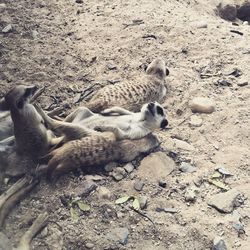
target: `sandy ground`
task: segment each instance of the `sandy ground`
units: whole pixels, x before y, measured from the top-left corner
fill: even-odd
[[[94,191],[83,200],[92,206],[90,211],[82,214],[78,222],[73,222],[68,208],[62,204],[60,196],[71,193],[82,186],[86,177],[73,174],[62,177],[54,187],[44,181],[12,212],[3,231],[16,242],[18,238],[40,211],[46,209],[50,212],[50,224],[33,242],[33,249],[146,249],[150,250],[211,249],[214,237],[221,236],[229,249],[249,250],[250,216],[249,126],[250,82],[250,26],[238,21],[239,27],[217,17],[214,12],[216,1],[157,0],[153,1],[131,0],[124,1],[114,0],[110,1],[86,0],[81,3],[71,0],[31,1],[21,0],[19,1],[0,1],[7,5],[0,8],[0,29],[12,24],[12,30],[6,34],[0,33],[0,95],[4,94],[10,87],[18,83],[33,83],[39,86],[46,86],[45,94],[38,99],[43,108],[50,110],[59,105],[64,105],[68,112],[80,104],[76,104],[81,92],[89,86],[101,87],[112,82],[119,83],[126,79],[139,80],[145,65],[157,57],[165,59],[171,75],[167,78],[169,86],[167,99],[164,105],[167,109],[171,130],[157,133],[162,142],[161,149],[164,153],[174,152],[178,156],[175,160],[175,169],[169,176],[160,176],[156,166],[152,170],[152,176],[158,177],[166,182],[166,188],[159,187],[157,178],[146,177],[140,167],[118,183],[109,176],[104,176],[96,185],[106,187],[110,192],[110,199],[101,199],[98,191]],[[239,189],[245,202],[235,210],[240,214],[245,233],[240,234],[233,228],[234,214],[224,214],[208,206],[208,199],[222,190],[210,184],[206,180],[221,164],[233,175],[224,181],[232,188]],[[202,120],[201,127],[193,127],[190,123],[192,113],[187,103],[195,97],[208,97],[215,102],[216,110],[211,114],[197,114]],[[115,204],[115,199],[126,194],[148,197],[148,205],[144,212],[155,222],[155,229],[149,220],[130,209],[128,205],[119,206]],[[108,231],[118,227],[126,227],[129,232],[127,245],[112,243],[107,237]],[[183,173],[178,170],[178,164],[183,161],[187,161],[196,166],[197,171],[193,173]],[[197,187],[196,201],[190,202],[185,201],[185,194],[192,185]],[[175,137],[187,142],[192,147],[178,149],[174,143]],[[179,211],[174,214],[155,211],[157,207],[174,208]],[[132,187],[139,178],[145,184],[141,192],[137,191]],[[242,72],[241,76],[226,76],[227,72],[231,72],[236,68]],[[227,79],[232,86],[222,86],[216,82],[221,79]],[[244,35],[234,34],[229,30],[240,30]],[[241,82],[249,82],[247,86],[238,86]],[[117,67],[113,70],[108,69],[109,64]],[[198,27],[205,22],[206,28]]]

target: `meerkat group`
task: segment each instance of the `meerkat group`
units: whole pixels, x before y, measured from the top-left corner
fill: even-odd
[[[48,116],[38,105],[34,105],[29,102],[30,97],[33,95],[36,88],[33,86],[24,86],[20,85],[13,88],[0,103],[0,109],[10,110],[12,120],[14,125],[15,147],[16,147],[15,154],[19,156],[24,155],[34,161],[39,161],[40,157],[48,156],[48,176],[58,175],[78,167],[90,166],[104,164],[113,161],[127,162],[132,160],[141,153],[147,152],[159,144],[158,140],[151,133],[156,129],[165,128],[168,124],[165,112],[163,108],[160,104],[164,101],[166,90],[165,78],[169,73],[164,61],[160,59],[155,59],[148,67],[146,71],[146,77],[139,83],[127,83],[107,86],[99,90],[85,107],[81,107],[73,112],[62,121],[55,120]]]

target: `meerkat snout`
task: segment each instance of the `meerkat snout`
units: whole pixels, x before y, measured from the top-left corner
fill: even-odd
[[[38,89],[37,86],[31,85],[19,85],[10,90],[9,92],[5,97],[5,101],[8,106],[10,109],[13,108],[22,109],[25,103],[29,98],[33,96],[33,95],[36,91]]]
[[[169,69],[166,67],[165,62],[164,60],[158,58],[154,60],[153,60],[149,66],[147,67],[146,72],[149,75],[154,75],[160,79],[164,79],[165,77],[169,75]]]
[[[160,127],[163,129],[167,127],[168,123],[167,119],[164,119],[161,123]]]

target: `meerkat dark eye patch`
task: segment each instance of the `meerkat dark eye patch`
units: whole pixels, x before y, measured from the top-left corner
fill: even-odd
[[[18,101],[17,101],[16,105],[18,109],[22,109],[24,105],[24,100],[22,98]]]
[[[170,73],[168,68],[165,68],[165,73],[167,77],[169,74]]]
[[[148,104],[148,109],[152,115],[153,117],[155,114],[155,109],[154,111],[155,104],[152,102]]]
[[[164,113],[163,109],[159,106],[158,105],[156,111],[157,109],[157,114],[161,115],[162,117],[164,114]]]

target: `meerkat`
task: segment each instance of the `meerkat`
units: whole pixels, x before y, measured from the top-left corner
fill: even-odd
[[[158,146],[159,142],[157,138],[151,134],[141,139],[135,140],[117,140],[114,134],[110,132],[104,132],[102,133],[93,133],[87,136],[80,139],[70,141],[64,144],[60,148],[53,150],[50,154],[51,158],[48,163],[47,174],[48,179],[52,180],[62,174],[73,170],[78,168],[85,167],[89,167],[98,166],[112,162],[117,161],[123,163],[129,162],[133,160],[138,156],[143,153],[147,153]],[[65,126],[62,130],[65,132]]]
[[[0,141],[5,139],[13,135],[13,126],[11,118],[9,114],[8,108],[4,98],[0,99]]]
[[[54,145],[58,144],[60,142],[60,138],[54,138],[52,132],[45,127],[44,121],[35,108],[29,101],[32,96],[37,88],[34,86],[30,86],[18,85],[9,91],[5,97],[5,103],[6,107],[10,110],[11,118],[13,122],[14,126],[14,133],[15,139],[16,153],[20,155],[25,155],[29,157],[34,160],[36,160],[40,157],[48,153],[49,148]]]
[[[131,112],[123,108],[119,107],[114,107],[103,111],[103,115],[94,113],[87,108],[79,108],[68,116],[63,122],[54,120],[47,115],[38,107],[36,107],[38,111],[48,125],[51,129],[56,131],[56,129],[59,125],[62,129],[63,126],[67,127],[72,130],[77,130],[79,126],[86,128],[95,130],[103,132],[113,132],[115,135],[117,140],[128,139],[138,139],[142,138],[151,133],[156,129],[162,128],[163,130],[168,124],[165,112],[163,108],[159,103],[155,102],[151,102],[143,105],[140,112]]]
[[[150,102],[156,101],[160,103],[164,101],[167,91],[165,81],[165,77],[169,75],[169,71],[166,67],[165,62],[161,59],[156,59],[151,62],[146,71],[146,74],[140,82],[126,82],[119,84],[106,86],[96,92],[94,95],[86,105],[91,111],[98,113],[103,110],[113,106],[117,106],[128,109],[130,111],[138,112],[143,104]]]

